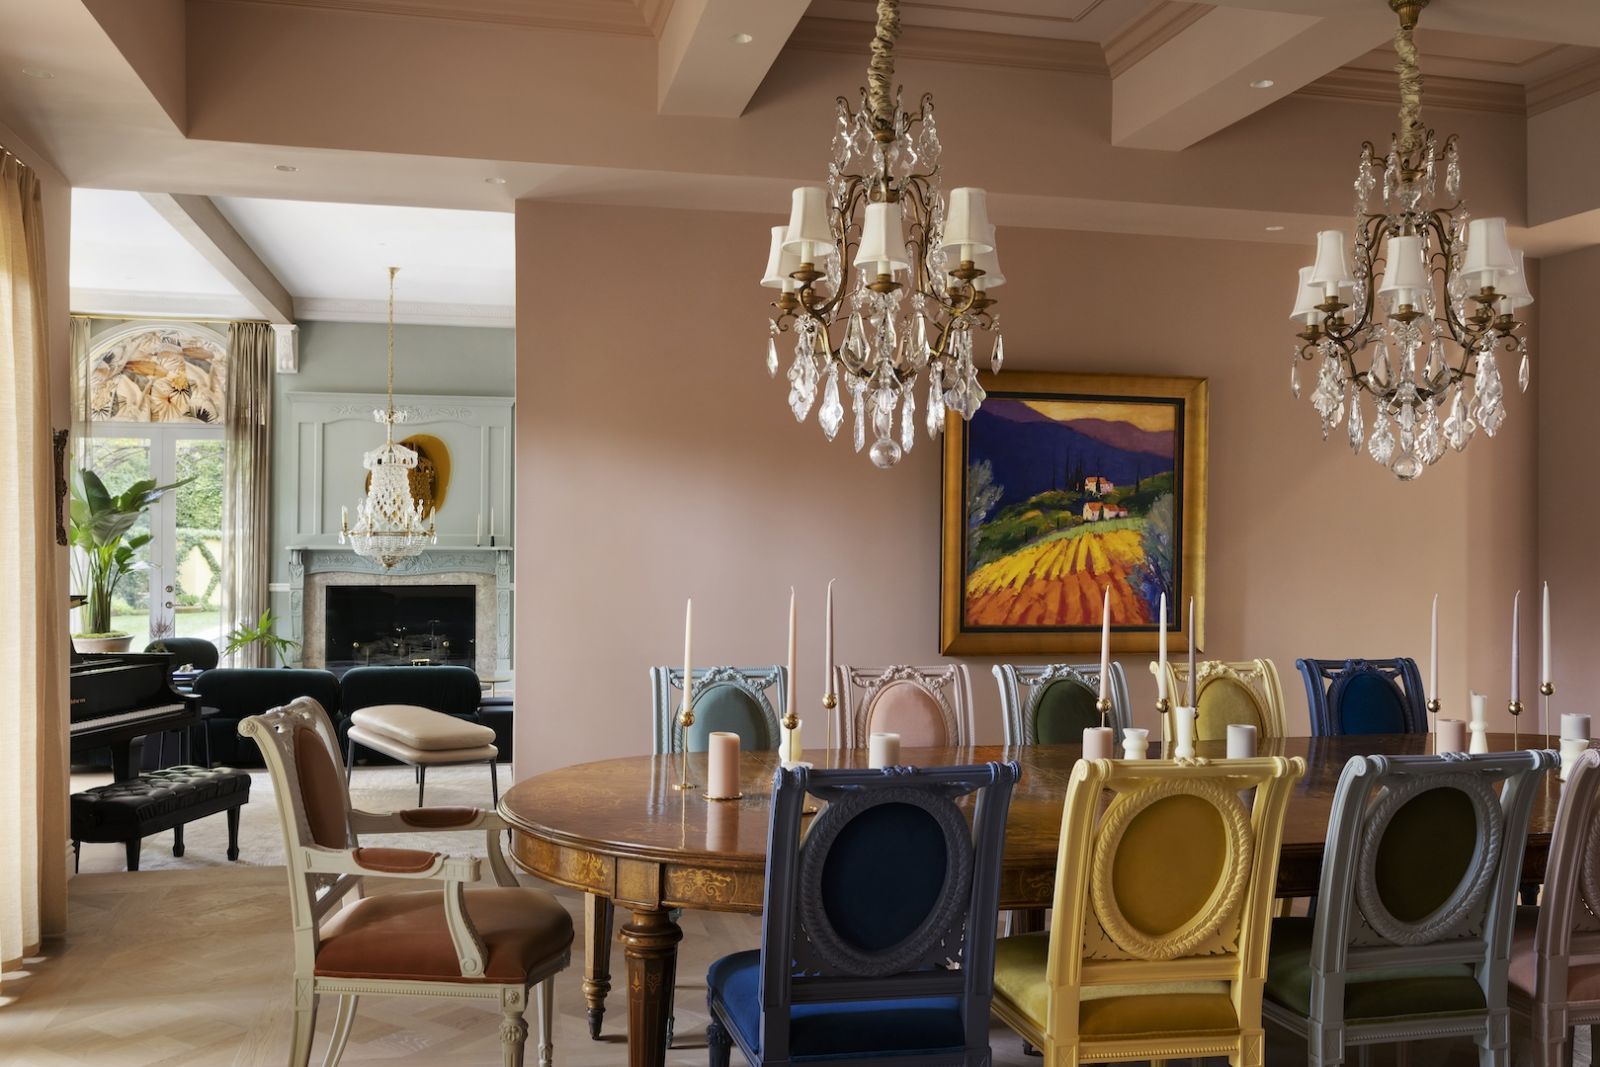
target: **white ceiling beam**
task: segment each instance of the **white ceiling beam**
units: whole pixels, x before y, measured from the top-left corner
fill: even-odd
[[[1113,73],[1112,141],[1116,146],[1174,151],[1185,149],[1383,44],[1393,33],[1394,15],[1381,5],[1374,11],[1323,18],[1315,15],[1213,7],[1197,17],[1170,24],[1176,29],[1150,47],[1123,47],[1139,58]],[[1270,87],[1254,88],[1252,82],[1271,81]]]
[[[742,114],[808,6],[808,0],[675,0],[657,43],[658,109],[661,114],[734,118]],[[864,30],[863,47],[870,30]]]
[[[143,198],[227,280],[264,320],[276,324],[295,323],[294,301],[286,288],[208,197],[188,194],[146,193]]]

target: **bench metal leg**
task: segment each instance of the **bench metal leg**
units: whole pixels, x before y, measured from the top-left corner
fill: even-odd
[[[72,844],[74,860],[74,873],[78,873],[81,847],[81,842],[73,839]]]
[[[228,809],[226,813],[228,834],[227,858],[231,861],[237,861],[239,855],[238,836],[242,805],[237,805]]]
[[[418,801],[418,807],[424,806],[425,774],[425,766],[420,764],[417,767]]]
[[[489,764],[491,775],[491,782],[493,800],[497,808],[498,802],[497,765],[495,760],[491,759]]]
[[[355,759],[355,743],[353,739],[347,737],[346,769],[347,787],[350,783]]]

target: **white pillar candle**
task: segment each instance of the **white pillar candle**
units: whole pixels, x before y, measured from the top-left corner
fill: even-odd
[[[725,731],[714,731],[708,735],[707,796],[714,798],[731,798],[739,795],[739,758],[740,750],[738,733]]]
[[[1102,618],[1102,641],[1100,663],[1099,692],[1099,700],[1103,705],[1109,698],[1109,652],[1111,621],[1109,600],[1110,596],[1110,588],[1108,584],[1104,594]]]
[[[1561,739],[1581,739],[1587,742],[1591,737],[1591,718],[1588,714],[1572,713],[1563,713],[1561,717]]]
[[[1438,594],[1435,594],[1432,601],[1430,635],[1430,668],[1427,695],[1430,700],[1436,700],[1438,696]]]
[[[1551,622],[1549,584],[1545,581],[1543,588],[1541,637],[1541,683],[1548,683],[1552,681]]]
[[[1195,708],[1185,706],[1173,709],[1173,742],[1172,759],[1195,758],[1195,726],[1196,712]]]
[[[1469,726],[1470,737],[1469,742],[1469,752],[1473,754],[1483,754],[1489,751],[1487,737],[1487,696],[1473,691],[1470,695],[1471,719]]]
[[[1520,657],[1519,634],[1520,608],[1520,589],[1514,596],[1511,643],[1511,665],[1510,696],[1511,702],[1518,702],[1520,694]]]
[[[1087,760],[1098,759],[1114,759],[1114,730],[1109,727],[1090,727],[1083,730],[1082,758]]]
[[[1466,723],[1459,719],[1439,718],[1437,722],[1437,752],[1442,753],[1460,753],[1467,751],[1467,738]]]
[[[686,609],[684,643],[683,692],[684,693],[683,708],[685,713],[692,712],[693,683],[692,666],[692,597],[686,601]],[[684,738],[685,746],[688,738]]]
[[[1142,760],[1146,758],[1148,746],[1148,729],[1129,727],[1124,729],[1123,758],[1127,760]]]
[[[898,733],[886,732],[873,732],[869,738],[869,766],[874,769],[897,766],[900,762],[900,746],[901,738]]]
[[[1169,696],[1167,689],[1167,672],[1168,668],[1167,659],[1168,652],[1167,639],[1167,601],[1165,593],[1161,593],[1159,600],[1159,631],[1157,679],[1158,685],[1158,700],[1167,700]]]
[[[1228,759],[1248,759],[1256,756],[1258,735],[1257,726],[1250,724],[1229,724],[1227,728],[1226,754]]]
[[[1576,738],[1562,737],[1559,742],[1560,763],[1558,770],[1558,778],[1563,781],[1567,780],[1573,765],[1590,747],[1590,741],[1586,738]]]
[[[830,579],[827,586],[825,621],[825,661],[824,696],[834,696],[834,609],[833,588],[835,579]]]
[[[1194,709],[1197,694],[1196,689],[1196,652],[1197,636],[1195,630],[1195,603],[1192,595],[1189,599],[1188,612],[1188,654],[1187,658],[1188,676],[1184,706]]]

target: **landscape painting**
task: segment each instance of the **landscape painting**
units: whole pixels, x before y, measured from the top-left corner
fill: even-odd
[[[1187,647],[1182,605],[1202,589],[1206,383],[1198,379],[1096,377],[1061,375],[1002,375],[985,384],[990,394],[970,423],[948,428],[945,461],[943,652],[1005,653],[1098,651],[1104,601],[1108,591],[1115,650],[1154,650],[1162,595],[1167,597],[1170,648]]]

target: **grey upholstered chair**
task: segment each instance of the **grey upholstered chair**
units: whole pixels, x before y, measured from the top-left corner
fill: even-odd
[[[1100,664],[1017,665],[1002,663],[991,668],[998,682],[1007,745],[1081,743],[1084,728],[1101,725],[1101,716],[1096,709],[1100,680]],[[1132,725],[1131,706],[1125,674],[1120,663],[1112,662],[1109,671],[1108,694],[1112,705],[1106,721],[1120,736],[1123,729]]]
[[[688,728],[687,751],[702,752],[708,748],[708,735],[715,730],[738,733],[742,750],[777,750],[781,739],[780,721],[786,713],[787,668],[778,665],[763,667],[716,666],[694,670],[694,723]],[[685,750],[684,731],[677,718],[682,704],[683,674],[682,667],[651,667],[653,752],[658,755]]]
[[[1600,751],[1589,750],[1571,766],[1561,792],[1540,907],[1519,909],[1510,964],[1510,1005],[1517,1014],[1530,1017],[1536,1067],[1562,1067],[1571,1062],[1573,1027],[1600,1024]]]
[[[836,682],[840,700],[834,716],[841,748],[866,749],[872,732],[899,732],[903,748],[970,745],[973,732],[971,680],[966,664],[952,663],[925,667],[902,665],[874,667],[836,666]]]
[[[1508,973],[1517,888],[1532,805],[1557,757],[1547,750],[1469,756],[1356,756],[1346,764],[1333,803],[1315,918],[1279,918],[1273,924],[1264,1007],[1266,1017],[1308,1038],[1311,1067],[1344,1063],[1347,1046],[1458,1036],[1475,1038],[1483,1067],[1509,1067]]]

